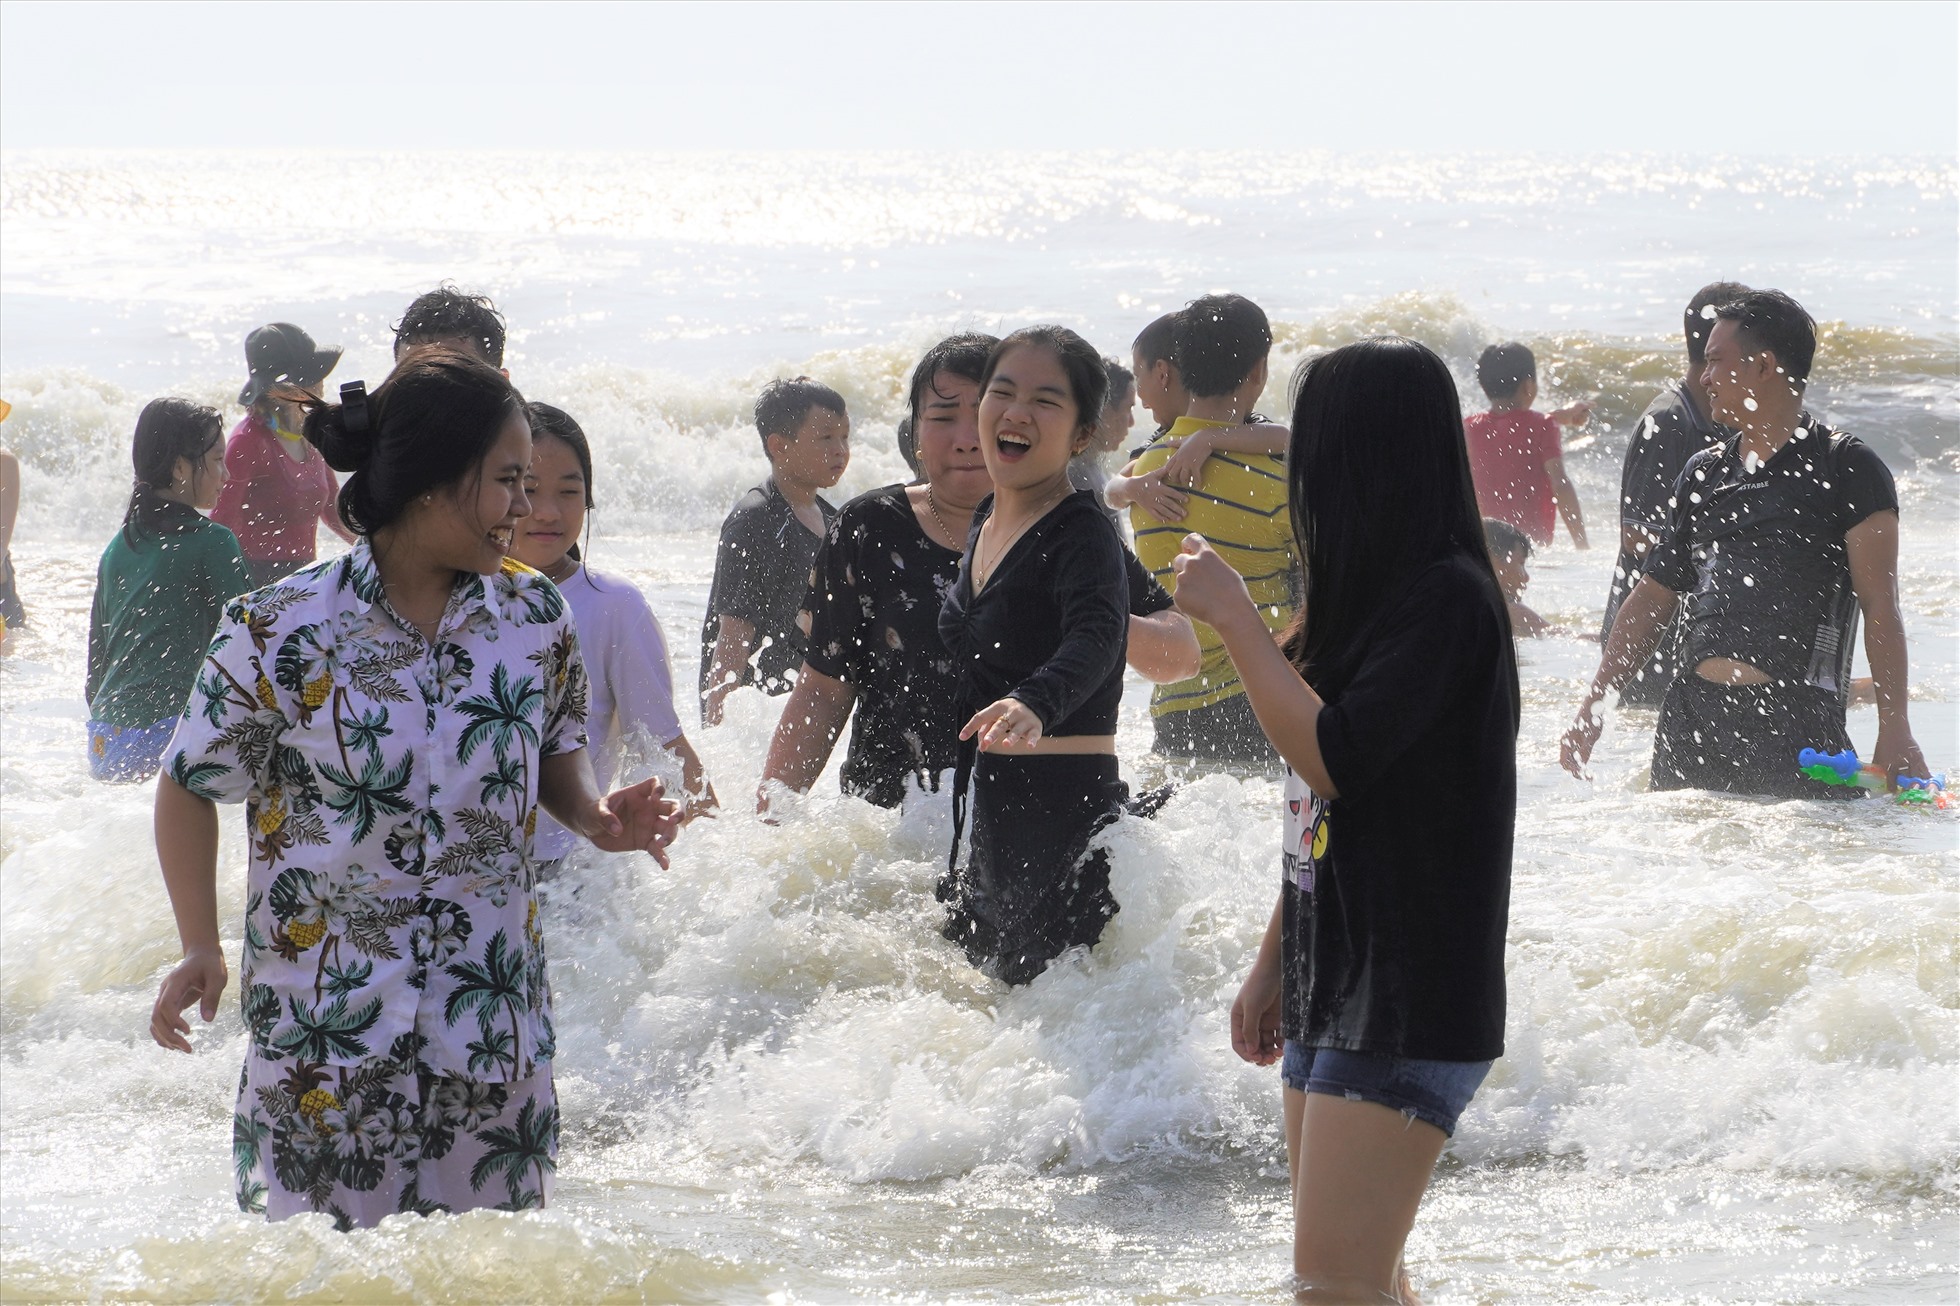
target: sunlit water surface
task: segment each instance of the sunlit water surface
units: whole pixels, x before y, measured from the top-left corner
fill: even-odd
[[[1960,770],[1960,448],[1953,320],[1953,168],[1609,159],[1571,163],[1196,156],[1162,169],[1109,157],[974,162],[959,175],[910,155],[812,168],[776,160],[330,160],[245,213],[237,199],[265,159],[8,157],[0,181],[6,443],[25,458],[28,497],[14,551],[33,618],[0,670],[0,1297],[34,1299],[1282,1301],[1290,1229],[1275,1077],[1231,1056],[1224,1021],[1276,888],[1277,784],[1212,774],[1111,835],[1120,912],[1100,946],[1013,992],[977,977],[936,933],[932,885],[950,830],[934,799],[892,814],[837,796],[833,774],[779,827],[744,814],[779,703],[746,693],[700,745],[730,813],[687,832],[667,873],[640,859],[584,855],[547,908],[566,1133],[552,1211],[392,1221],[349,1236],[312,1217],[266,1226],[231,1207],[228,1140],[243,1029],[231,1002],[188,1059],[162,1053],[143,1032],[153,991],[178,950],[150,843],[147,790],[91,784],[81,755],[83,654],[95,558],[118,518],[133,413],[155,392],[227,399],[243,329],[282,316],[350,346],[342,377],[385,371],[384,319],[441,274],[491,288],[513,316],[516,380],[582,418],[599,454],[593,559],[647,589],[690,686],[717,520],[763,465],[741,413],[760,378],[793,369],[827,378],[851,399],[857,450],[843,493],[895,480],[900,383],[921,344],[950,328],[1062,317],[1117,353],[1147,315],[1219,284],[1253,293],[1276,317],[1276,377],[1309,351],[1384,328],[1426,339],[1468,380],[1481,344],[1511,333],[1535,344],[1551,398],[1597,397],[1608,420],[1578,437],[1571,458],[1597,539],[1607,539],[1625,423],[1676,365],[1671,307],[1714,274],[1790,285],[1830,320],[1812,406],[1873,440],[1900,475],[1915,725],[1932,764]],[[1651,713],[1616,717],[1587,786],[1557,771],[1554,747],[1598,648],[1568,634],[1526,644],[1507,1054],[1463,1119],[1410,1242],[1417,1281],[1432,1300],[1930,1301],[1960,1295],[1959,814],[1645,792]],[[1595,629],[1611,555],[1560,544],[1538,559],[1531,601],[1576,632]],[[234,950],[242,911],[243,833],[226,812],[219,909]],[[1126,773],[1152,781],[1144,686],[1131,683],[1121,738]],[[1442,757],[1407,780],[1409,820],[1455,775]],[[365,186],[414,175],[399,204],[354,204]],[[1851,733],[1868,750],[1876,719],[1859,709]]]

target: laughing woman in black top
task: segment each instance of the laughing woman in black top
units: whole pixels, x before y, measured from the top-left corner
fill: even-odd
[[[1178,607],[1219,631],[1262,727],[1287,765],[1281,893],[1256,961],[1230,1013],[1234,1049],[1247,1061],[1282,1064],[1287,1143],[1294,1178],[1294,1267],[1304,1301],[1412,1300],[1400,1257],[1433,1167],[1462,1110],[1502,1050],[1505,1016],[1504,952],[1516,801],[1517,675],[1506,606],[1485,551],[1461,427],[1455,382],[1443,360],[1416,342],[1386,337],[1346,346],[1313,361],[1299,383],[1288,460],[1294,525],[1307,578],[1305,610],[1283,653],[1271,640],[1240,578],[1196,535],[1175,562]],[[1423,790],[1422,811],[1412,812],[1407,782],[1441,765],[1458,780]]]
[[[854,499],[840,510],[819,550],[799,625],[807,638],[806,660],[772,742],[757,805],[766,810],[773,784],[804,792],[821,772],[847,719],[852,733],[840,777],[842,789],[881,806],[898,807],[909,787],[931,790],[956,762],[960,718],[953,713],[960,678],[938,628],[940,609],[956,581],[975,507],[992,492],[979,434],[980,379],[997,338],[969,332],[947,338],[927,352],[912,374],[910,394],[910,439],[921,477],[915,484],[887,486]],[[1171,609],[1170,597],[1125,549],[1129,573],[1129,664],[1148,680],[1174,680],[1194,674],[1200,653],[1189,620]]]
[[[1115,817],[1125,796],[1114,753],[1128,617],[1125,547],[1094,497],[1071,488],[1067,462],[1088,446],[1103,407],[1106,378],[1099,355],[1080,336],[1061,327],[1035,327],[1011,334],[992,350],[981,384],[980,447],[996,492],[976,510],[967,554],[940,616],[940,632],[960,674],[961,752],[956,782],[955,842],[941,896],[951,904],[946,931],[982,969],[1009,983],[1028,983],[1069,946],[1092,945],[1118,907],[1109,889],[1107,853],[1088,851],[1092,835]],[[972,839],[966,867],[954,869],[971,770]]]

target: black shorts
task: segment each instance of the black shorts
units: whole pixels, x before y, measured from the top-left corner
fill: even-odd
[[[1005,759],[982,753],[973,761],[970,852],[965,866],[942,879],[937,896],[949,906],[944,936],[961,945],[974,966],[1010,984],[1027,984],[1069,947],[1093,945],[1119,907],[1110,890],[1107,852],[1088,848],[1095,834],[1118,817],[1128,795],[1112,755],[1051,755]]]
[[[1827,785],[1802,774],[1797,757],[1804,747],[1833,753],[1850,748],[1843,702],[1834,694],[1807,684],[1721,685],[1688,671],[1675,678],[1662,704],[1656,731],[1652,770],[1653,790],[1693,788],[1775,797],[1841,799],[1863,797],[1862,789]]]
[[[1277,757],[1256,717],[1247,695],[1241,692],[1210,706],[1164,713],[1153,717],[1154,737],[1153,750],[1161,756],[1266,765],[1273,765]]]

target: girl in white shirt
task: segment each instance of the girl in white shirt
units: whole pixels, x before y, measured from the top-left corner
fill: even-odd
[[[625,578],[592,571],[583,564],[578,546],[593,499],[591,454],[587,437],[574,419],[556,406],[534,402],[527,405],[534,439],[529,483],[532,511],[514,533],[510,556],[550,578],[571,607],[591,686],[587,730],[594,773],[610,779],[622,748],[641,736],[673,753],[681,764],[686,816],[691,818],[717,806],[701,760],[683,733],[673,703],[671,668],[663,631],[641,591]],[[540,863],[563,858],[577,842],[572,835],[541,814],[534,846]]]

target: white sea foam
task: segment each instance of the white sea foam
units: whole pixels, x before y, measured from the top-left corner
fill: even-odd
[[[1189,785],[1155,821],[1125,820],[1109,834],[1120,912],[1101,946],[1014,992],[979,978],[935,931],[948,813],[930,797],[890,814],[837,795],[831,774],[776,827],[746,813],[779,702],[740,692],[722,729],[697,736],[728,813],[688,830],[667,873],[643,860],[584,854],[547,907],[566,1132],[556,1210],[520,1218],[486,1213],[336,1236],[318,1219],[265,1227],[230,1211],[227,1139],[243,1031],[231,1001],[188,1059],[155,1050],[143,1032],[156,981],[177,950],[149,839],[146,791],[90,784],[80,753],[82,661],[94,558],[120,512],[133,414],[155,392],[227,400],[242,326],[273,314],[346,327],[348,376],[383,372],[386,312],[447,269],[494,287],[519,320],[519,384],[581,417],[599,456],[594,554],[648,588],[688,687],[718,517],[763,466],[743,409],[768,375],[809,371],[846,393],[857,445],[846,493],[900,478],[891,438],[910,361],[941,329],[1047,316],[1104,322],[1113,352],[1151,312],[1234,265],[1218,246],[1304,205],[1325,241],[1462,212],[1493,229],[1573,222],[1573,186],[1612,232],[1594,252],[1673,302],[1706,277],[1692,258],[1613,250],[1691,192],[1702,212],[1769,197],[1789,221],[1863,201],[1869,265],[1937,288],[1953,261],[1872,233],[1922,204],[1952,226],[1953,169],[1594,160],[1539,171],[1501,161],[1306,162],[1182,159],[1155,181],[1120,161],[985,162],[947,191],[936,168],[894,159],[785,179],[780,161],[605,163],[509,161],[486,209],[481,175],[393,159],[333,161],[250,213],[232,199],[241,161],[7,159],[3,175],[6,441],[27,460],[27,499],[15,552],[33,621],[0,669],[0,1147],[1,1297],[215,1300],[1167,1299],[1273,1300],[1288,1236],[1275,1078],[1232,1057],[1223,1021],[1274,894],[1277,785],[1213,775]],[[1554,746],[1598,648],[1569,635],[1526,643],[1507,1054],[1463,1120],[1410,1248],[1419,1275],[1441,1299],[1930,1298],[1951,1290],[1960,1169],[1955,816],[1872,805],[1765,803],[1643,791],[1649,713],[1614,717],[1588,787],[1557,772]],[[1934,765],[1960,768],[1960,586],[1951,563],[1960,492],[1953,337],[1894,281],[1827,334],[1814,399],[1822,412],[1870,436],[1899,470],[1915,723]],[[1447,276],[1367,287],[1418,262],[1326,261],[1274,286],[1339,285],[1278,319],[1273,413],[1292,361],[1346,339],[1393,329],[1438,346],[1472,395],[1474,353],[1503,329],[1537,348],[1548,395],[1599,397],[1607,421],[1571,458],[1590,517],[1610,523],[1623,431],[1676,362],[1672,317],[1540,262],[1501,275],[1565,278],[1574,325],[1495,307]],[[1555,545],[1534,562],[1533,602],[1556,623],[1592,630],[1611,562],[1609,523],[1590,554]],[[415,171],[401,207],[361,218],[373,246],[339,238],[344,193]],[[233,949],[241,919],[242,832],[227,812],[218,911]],[[1148,776],[1140,686],[1131,685],[1122,725],[1126,774]],[[1441,759],[1407,780],[1409,820],[1455,775]],[[1817,245],[1805,274],[1849,282],[1850,255]],[[57,239],[105,241],[72,273],[56,267]],[[1059,179],[1045,208],[1011,203],[1029,176]],[[1282,261],[1251,244],[1243,266],[1267,277]],[[1086,281],[1053,276],[1100,242]],[[195,255],[198,231],[223,234],[225,258]],[[1860,709],[1851,733],[1868,750],[1875,719]],[[1256,275],[1218,278],[1265,299]],[[965,261],[929,276],[932,249]],[[16,350],[25,320],[47,339]]]

